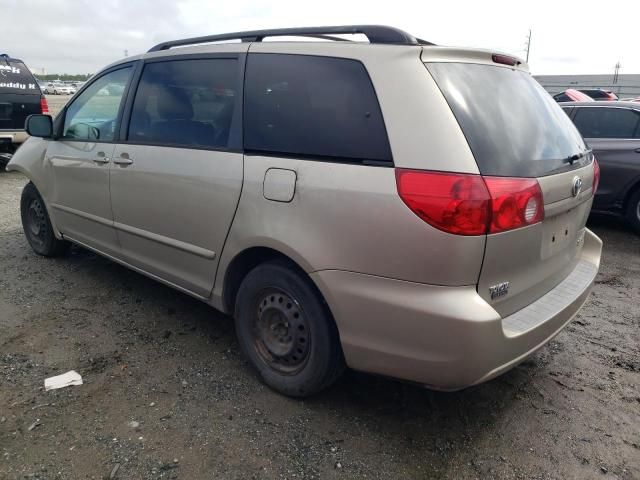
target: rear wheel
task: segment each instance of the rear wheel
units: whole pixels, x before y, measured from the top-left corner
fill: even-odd
[[[236,331],[242,349],[264,382],[273,389],[288,396],[304,397],[322,390],[335,381],[345,368],[337,329],[329,311],[309,280],[283,263],[270,262],[261,265],[252,270],[242,282],[237,296],[235,313]]]
[[[21,214],[23,229],[26,237],[31,247],[37,254],[49,257],[59,256],[67,251],[69,244],[67,242],[56,238],[43,200],[35,186],[30,182],[24,187],[21,198]]]
[[[627,220],[636,233],[640,234],[640,188],[635,191],[629,200],[627,207],[626,216]]]

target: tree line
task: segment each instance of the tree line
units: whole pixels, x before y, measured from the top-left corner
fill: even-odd
[[[56,80],[65,81],[87,81],[93,74],[48,74],[44,75],[38,74],[34,74],[37,80],[44,81]]]

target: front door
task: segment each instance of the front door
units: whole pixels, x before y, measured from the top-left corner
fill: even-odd
[[[123,94],[131,75],[132,67],[128,66],[107,73],[97,79],[66,107],[62,137],[49,143],[46,154],[52,168],[51,206],[56,225],[64,236],[87,246],[108,254],[115,254],[118,250],[117,237],[114,230],[110,201],[109,181],[112,155],[115,147],[114,141]]]
[[[132,108],[127,140],[117,146],[114,152],[111,176],[111,193],[114,221],[124,260],[152,275],[205,298],[211,292],[219,258],[240,197],[243,172],[243,156],[240,150],[241,65],[238,59],[231,57],[169,60],[147,62],[143,70]]]

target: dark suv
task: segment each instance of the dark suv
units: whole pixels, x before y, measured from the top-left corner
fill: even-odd
[[[593,210],[623,215],[635,230],[640,234],[640,103],[633,102],[611,101],[606,103],[596,102],[568,102],[560,104],[575,124],[587,143],[593,150],[601,168],[601,182],[594,199]]]
[[[19,144],[23,142],[27,137],[24,127],[27,116],[31,114],[48,113],[48,106],[37,82],[22,60],[12,58],[3,53],[0,57],[0,169],[4,167]]]

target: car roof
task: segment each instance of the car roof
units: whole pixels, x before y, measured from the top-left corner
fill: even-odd
[[[601,107],[624,107],[631,108],[636,110],[640,110],[640,103],[636,102],[628,101],[602,101],[600,102],[558,102],[559,105],[564,106],[578,106]]]
[[[492,63],[492,55],[504,52],[466,48],[442,47],[416,37],[399,29],[382,25],[349,25],[343,26],[288,28],[284,29],[249,31],[182,39],[160,43],[152,48],[146,53],[121,59],[107,66],[103,70],[138,60],[189,54],[226,53],[247,53],[252,45],[252,52],[261,53],[291,53],[352,58],[374,57],[373,51],[379,52],[383,49],[388,52],[393,49],[398,52],[413,48],[417,51],[422,51],[423,61],[445,61],[456,60],[469,63]],[[342,34],[363,34],[370,42],[346,40],[335,36]],[[509,68],[528,71],[528,65],[521,59],[509,54],[505,54],[517,63]],[[263,42],[263,38],[278,38],[281,37],[312,37],[301,41],[286,40]],[[312,41],[314,37],[332,41]],[[242,40],[231,44],[226,40]]]
[[[15,58],[7,54],[0,54],[0,60],[5,60],[15,62],[19,62],[24,63],[21,59]]]

